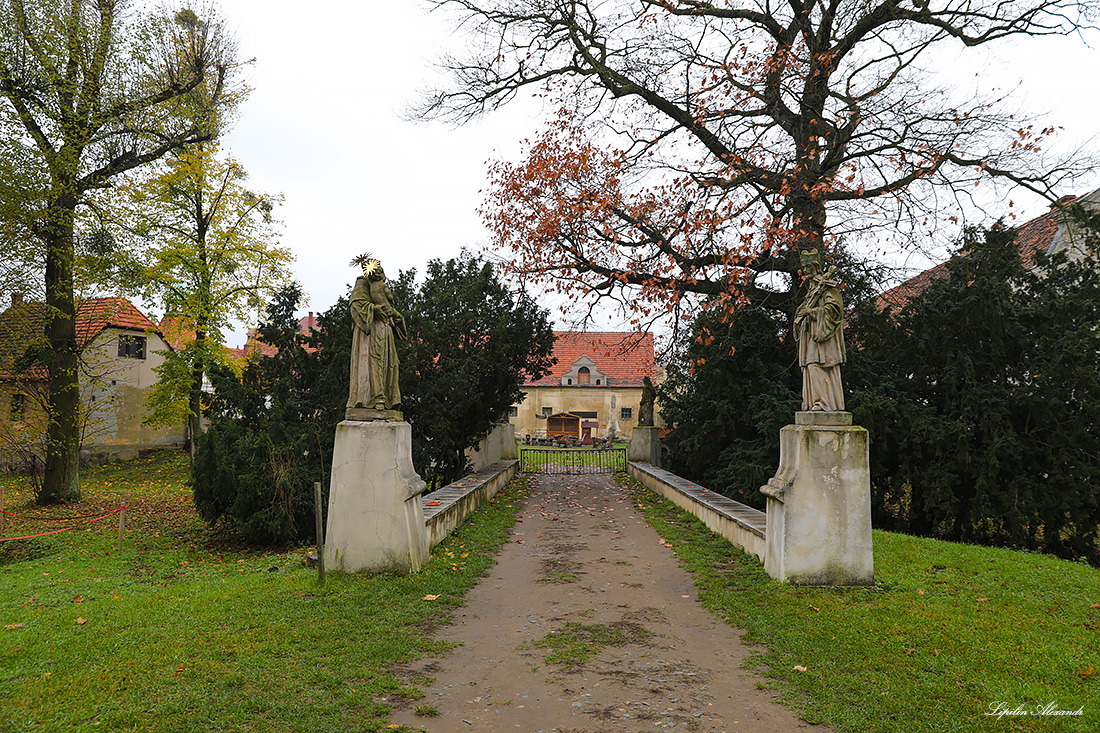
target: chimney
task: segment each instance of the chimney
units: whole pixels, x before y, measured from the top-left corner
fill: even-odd
[[[314,315],[311,310],[308,314],[308,331],[312,331],[314,327]]]

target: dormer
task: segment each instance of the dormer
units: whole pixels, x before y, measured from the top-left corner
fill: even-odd
[[[607,386],[607,375],[596,369],[596,363],[588,357],[583,356],[573,362],[571,369],[564,374],[561,379],[562,386]]]

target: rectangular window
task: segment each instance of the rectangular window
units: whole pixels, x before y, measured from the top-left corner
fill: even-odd
[[[620,419],[627,420],[632,419],[632,407],[622,407],[620,413]]]
[[[120,334],[119,339],[118,356],[121,358],[126,358],[145,359],[146,337],[129,334]]]
[[[509,417],[518,417],[518,408],[517,406],[513,406],[509,408]]]
[[[545,416],[549,416],[553,414],[553,408],[551,407],[543,407],[542,410],[542,414]]]
[[[12,395],[10,407],[11,421],[21,421],[25,419],[26,413],[26,395],[22,393],[16,393]]]
[[[571,411],[571,414],[581,418],[586,418],[593,419],[597,418],[597,412],[593,411]]]

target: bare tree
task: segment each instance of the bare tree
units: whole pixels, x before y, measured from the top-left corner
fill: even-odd
[[[50,315],[46,326],[49,412],[44,483],[38,500],[45,503],[79,498],[79,396],[74,297],[74,228],[78,209],[96,191],[109,186],[118,175],[151,162],[180,147],[213,138],[221,121],[221,114],[237,90],[231,85],[237,66],[234,44],[218,19],[206,8],[140,13],[125,0],[0,0],[0,123],[3,137],[15,142],[3,146],[3,169],[18,172],[25,191],[17,200],[0,202],[2,216],[32,232],[43,252],[45,296]]]
[[[468,55],[443,60],[452,80],[446,88],[428,92],[416,115],[465,122],[531,91],[547,98],[560,112],[519,163],[496,163],[483,213],[499,245],[512,253],[511,271],[577,297],[615,299],[638,320],[657,317],[701,296],[731,308],[748,298],[791,313],[796,292],[797,250],[832,247],[872,231],[912,239],[934,227],[946,206],[970,195],[976,182],[996,178],[1050,196],[1092,161],[1043,159],[1043,140],[1053,132],[1008,113],[1003,98],[937,87],[922,64],[1012,37],[1060,35],[1093,28],[1099,3],[1061,0],[561,0],[429,0],[438,9],[455,11],[474,40]],[[761,275],[786,272],[771,285]]]

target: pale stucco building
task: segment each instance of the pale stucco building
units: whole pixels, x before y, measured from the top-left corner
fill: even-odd
[[[94,461],[133,457],[146,450],[183,447],[185,437],[183,426],[153,427],[141,423],[146,413],[143,402],[157,378],[154,369],[164,362],[164,353],[171,349],[149,319],[123,297],[86,299],[77,305],[77,343],[81,353],[80,380],[82,409],[82,459]],[[46,380],[45,368],[15,372],[15,360],[36,337],[41,338],[46,306],[40,303],[25,303],[13,296],[12,306],[0,317],[0,443],[16,438],[32,442],[43,433],[43,408]]]
[[[556,434],[570,435],[581,441],[610,437],[628,440],[638,421],[644,377],[649,376],[655,385],[661,381],[662,374],[656,362],[652,334],[621,332],[555,332],[554,356],[558,361],[547,377],[523,384],[524,400],[511,408],[509,421],[514,425],[517,438],[523,440],[528,436],[541,438]],[[655,412],[655,422],[660,425],[659,408]]]

